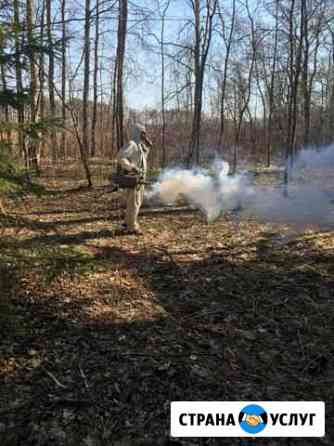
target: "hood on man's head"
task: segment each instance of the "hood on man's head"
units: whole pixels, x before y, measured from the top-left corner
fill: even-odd
[[[133,126],[132,131],[132,136],[131,138],[134,142],[139,143],[140,141],[140,136],[142,132],[146,132],[145,126],[144,126],[140,124],[137,124]]]

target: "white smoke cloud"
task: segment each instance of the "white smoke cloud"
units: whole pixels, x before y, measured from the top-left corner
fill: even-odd
[[[176,204],[181,198],[202,211],[205,215],[208,222],[214,221],[225,211],[239,208],[247,215],[253,216],[266,221],[288,223],[301,225],[314,224],[334,224],[334,174],[332,177],[331,190],[321,182],[317,184],[312,181],[310,173],[305,175],[305,169],[315,169],[318,175],[322,179],[324,170],[328,171],[334,168],[334,144],[317,151],[310,148],[301,150],[295,164],[295,171],[297,175],[303,171],[303,181],[295,181],[289,185],[288,195],[285,195],[283,187],[252,185],[251,176],[245,172],[234,176],[229,175],[229,165],[225,161],[217,160],[207,169],[200,168],[191,170],[178,168],[164,170],[158,180],[146,194],[147,199],[158,198],[163,204]]]
[[[285,196],[282,189],[254,188],[248,203],[243,202],[244,208],[254,216],[266,221],[300,225],[301,226],[312,224],[334,224],[334,197],[328,192],[312,185],[306,184],[297,185],[293,183],[288,190],[288,196]]]
[[[316,169],[329,168],[334,167],[334,144],[329,145],[321,147],[320,148],[311,146],[305,148],[300,151],[296,160],[295,165],[296,169],[305,168],[318,168]]]
[[[181,199],[186,201],[193,205],[204,213],[208,221],[212,221],[219,217],[223,209],[232,209],[237,203],[243,189],[241,176],[231,177],[228,176],[229,168],[228,163],[218,160],[212,164],[211,169],[196,169],[192,170],[179,168],[167,169],[161,174],[158,180],[153,186],[152,190],[146,193],[146,198],[150,199],[158,197],[163,204],[172,204],[176,203]]]

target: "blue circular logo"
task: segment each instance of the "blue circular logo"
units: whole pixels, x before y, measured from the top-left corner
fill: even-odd
[[[246,432],[250,434],[256,434],[264,430],[267,424],[268,420],[268,416],[265,410],[261,406],[254,404],[252,404],[247,406],[242,409],[239,415],[239,423],[242,429]]]

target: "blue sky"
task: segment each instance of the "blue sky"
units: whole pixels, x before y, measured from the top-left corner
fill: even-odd
[[[135,56],[140,66],[144,68],[138,80],[130,79],[127,85],[127,95],[128,105],[133,108],[140,109],[147,107],[159,106],[160,102],[160,81],[161,63],[159,55],[154,55],[149,51],[143,49],[137,51]],[[186,18],[192,18],[192,13],[186,1],[172,0],[171,1],[167,14],[165,29],[166,40],[175,40],[175,35],[179,27],[184,23]],[[158,11],[151,17],[151,31],[160,35],[161,24]],[[156,3],[154,0],[146,0],[141,1],[141,5],[153,9]],[[128,43],[131,52],[131,37]],[[130,20],[135,17],[130,15]]]
[[[161,58],[159,54],[155,54],[150,50],[143,47],[138,37],[134,36],[133,32],[140,32],[140,26],[146,27],[146,35],[151,32],[160,36],[161,22],[157,8],[157,0],[135,0],[140,7],[154,12],[149,14],[149,22],[144,25],[140,23],[141,16],[133,3],[130,3],[127,45],[126,54],[127,80],[125,88],[127,105],[132,108],[139,109],[156,107],[160,106],[161,70]],[[113,68],[112,61],[115,57],[117,37],[117,14],[116,9],[111,15],[106,14],[102,24],[100,46],[103,56],[101,60],[103,71],[102,75],[103,87],[103,95],[106,101],[110,99],[111,81]],[[189,0],[171,0],[166,16],[165,35],[165,41],[177,42],[178,30],[189,20],[193,21],[193,13]],[[83,21],[80,25],[72,27],[73,39],[70,44],[69,58],[71,67],[79,63],[82,55],[83,39]],[[78,0],[77,5],[71,12],[69,16],[82,17],[83,11],[81,4],[82,0]],[[78,93],[80,97],[82,86],[81,78],[83,67],[81,62],[77,79]],[[225,0],[222,7],[230,9],[231,0]],[[167,81],[167,86],[174,90],[173,80]],[[219,58],[221,43],[214,50]],[[170,53],[174,53],[175,47],[166,47]],[[170,58],[166,58],[166,65],[170,62]],[[92,41],[94,38],[94,29],[92,29]],[[168,69],[165,75],[168,79]],[[157,46],[155,51],[160,52]]]

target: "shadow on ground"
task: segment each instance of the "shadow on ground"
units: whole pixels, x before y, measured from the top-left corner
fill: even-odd
[[[252,445],[254,441],[237,439],[169,439],[169,403],[174,400],[321,400],[327,401],[327,436],[323,439],[257,439],[256,445],[331,445],[334,437],[332,422],[334,390],[333,326],[334,251],[318,248],[313,238],[276,241],[277,234],[262,233],[242,242],[221,239],[205,244],[205,237],[199,233],[195,243],[190,234],[192,227],[187,219],[180,223],[186,234],[182,242],[167,248],[153,233],[151,240],[127,238],[118,241],[109,230],[71,235],[44,235],[21,239],[6,238],[1,241],[1,286],[7,309],[6,321],[0,330],[2,337],[1,349],[0,432],[1,446],[56,445]],[[165,223],[161,215],[157,227]]]

